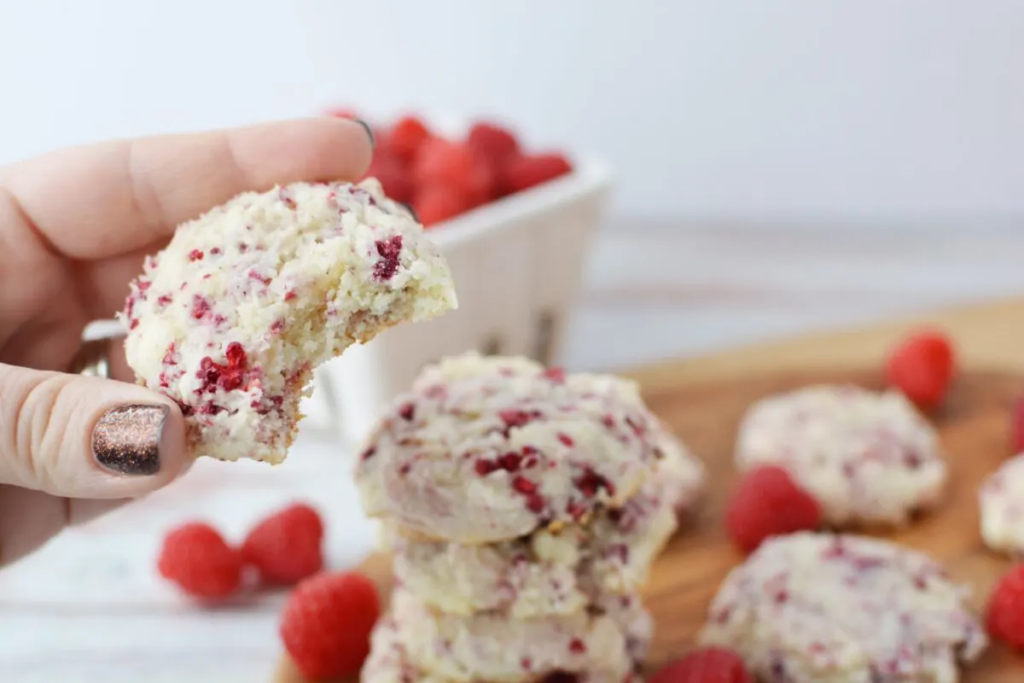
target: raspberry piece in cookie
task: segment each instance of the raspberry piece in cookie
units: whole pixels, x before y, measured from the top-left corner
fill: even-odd
[[[587,522],[598,508],[620,508],[641,487],[657,464],[659,449],[651,434],[659,424],[642,402],[636,384],[608,375],[567,375],[523,358],[484,357],[472,352],[425,368],[409,393],[398,398],[363,447],[355,473],[364,509],[372,516],[391,518],[398,526],[427,538],[469,544],[496,542],[525,536],[540,528]]]
[[[727,647],[738,653],[757,680],[844,683],[851,681],[959,681],[958,664],[968,664],[977,658],[987,645],[986,635],[967,607],[968,589],[949,581],[942,567],[924,554],[888,542],[864,537],[803,532],[767,540],[744,564],[730,572],[713,601],[701,639],[705,644]]]
[[[704,466],[667,432],[660,437],[663,456],[653,474],[637,494],[620,509],[597,511],[589,526],[568,525],[557,532],[539,530],[525,538],[488,545],[464,545],[406,539],[389,528],[385,543],[394,554],[394,572],[400,583],[422,601],[445,612],[468,615],[478,611],[503,610],[512,618],[521,619],[577,612],[604,595],[625,595],[640,589],[647,577],[649,568],[677,527],[677,508],[693,508],[704,487]]]
[[[180,227],[164,251],[146,259],[143,275],[134,282],[121,318],[129,329],[125,345],[127,360],[141,384],[175,398],[186,416],[195,453],[226,460],[249,459],[281,463],[296,434],[300,400],[306,393],[313,369],[357,342],[365,342],[387,328],[402,322],[428,320],[457,306],[449,266],[406,210],[385,197],[375,179],[361,183],[295,184],[260,193],[246,193]]]
[[[781,465],[821,504],[824,520],[834,526],[859,524],[899,525],[906,522],[913,511],[933,507],[942,497],[948,473],[935,431],[899,392],[878,393],[852,386],[813,386],[762,400],[751,407],[740,426],[735,458],[741,471],[762,465]]]
[[[515,620],[500,612],[484,612],[469,616],[456,616],[434,611],[400,587],[393,595],[391,617],[407,662],[417,670],[431,672],[440,679],[465,682],[543,680],[545,676],[555,674],[595,673],[605,676],[607,680],[621,681],[633,672],[635,661],[643,656],[652,632],[651,620],[637,598],[611,598],[590,610],[536,620]]]
[[[1024,554],[1024,454],[1019,454],[1006,461],[984,481],[979,491],[980,520],[981,534],[986,545],[993,550],[1017,556]]]

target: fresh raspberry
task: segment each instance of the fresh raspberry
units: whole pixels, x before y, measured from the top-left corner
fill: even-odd
[[[229,545],[217,530],[205,523],[189,523],[173,530],[165,537],[158,561],[158,570],[163,577],[175,583],[186,593],[197,598],[213,600],[229,597],[241,587],[242,571],[242,561],[240,553]]]
[[[472,150],[468,145],[439,138],[432,138],[422,144],[412,168],[414,181],[420,190],[430,187],[444,186],[460,192],[474,204],[481,203],[491,198],[494,188],[494,175],[488,162]]]
[[[317,511],[306,504],[294,504],[266,518],[251,530],[243,543],[241,551],[243,560],[257,568],[265,583],[290,585],[319,572],[323,566],[322,542],[324,533],[323,521]]]
[[[413,208],[420,222],[427,227],[437,224],[463,213],[474,207],[474,203],[468,196],[457,189],[442,185],[436,185],[427,187],[418,192],[413,204]]]
[[[989,598],[985,616],[986,629],[991,637],[1004,642],[1015,649],[1024,650],[1024,564],[1019,564],[1002,576]]]
[[[753,683],[753,678],[747,670],[743,661],[735,652],[724,648],[712,646],[693,651],[683,658],[670,663],[663,667],[648,679],[648,683]]]
[[[407,116],[398,120],[391,128],[387,135],[388,146],[391,151],[405,161],[410,161],[414,159],[422,144],[432,137],[431,132],[421,120],[414,116]]]
[[[412,202],[414,195],[414,186],[408,166],[395,154],[379,147],[375,152],[373,158],[365,176],[375,178],[380,182],[385,195],[396,201],[405,203]]]
[[[1011,447],[1014,454],[1024,453],[1024,397],[1020,397],[1015,400],[1011,409]]]
[[[818,502],[795,482],[784,468],[769,465],[755,468],[748,472],[732,495],[726,511],[726,528],[731,539],[745,552],[753,551],[768,537],[818,528],[821,518],[821,511]]]
[[[518,155],[520,149],[518,140],[512,132],[505,128],[495,124],[486,122],[478,122],[471,127],[467,138],[468,146],[490,162],[493,166],[498,167],[511,157]]]
[[[357,673],[369,653],[371,631],[379,617],[381,609],[375,585],[367,577],[355,572],[323,573],[303,580],[288,597],[281,616],[280,633],[286,649],[297,667],[304,676],[313,680],[347,676]]]
[[[572,172],[572,165],[563,155],[555,153],[529,156],[514,156],[508,159],[501,170],[499,176],[499,188],[502,194],[510,194],[531,188]]]
[[[886,374],[887,382],[898,389],[914,403],[924,409],[932,408],[940,404],[954,375],[956,362],[953,347],[948,337],[939,332],[931,331],[923,331],[908,337],[893,350],[886,365]]]

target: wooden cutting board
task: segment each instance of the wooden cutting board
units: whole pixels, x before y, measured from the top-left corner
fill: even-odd
[[[640,381],[650,408],[664,419],[709,467],[710,491],[698,515],[676,535],[656,564],[644,593],[656,622],[656,634],[649,658],[649,670],[690,650],[722,577],[743,559],[725,537],[721,521],[724,503],[735,480],[731,459],[735,428],[750,403],[768,395],[815,383],[851,382],[871,388],[881,388],[880,368],[888,350],[908,331],[923,325],[936,325],[952,334],[959,347],[963,370],[943,408],[932,417],[941,434],[951,465],[951,483],[945,505],[905,529],[885,536],[945,561],[955,578],[974,585],[974,606],[980,609],[995,579],[1010,566],[1010,562],[985,550],[979,537],[976,492],[981,480],[1011,454],[1009,416],[1012,400],[1024,394],[1024,301],[1016,300],[968,308],[851,331],[773,343],[690,360],[656,365],[630,374]],[[1007,683],[1024,681],[1024,659],[995,644],[963,678],[970,683]],[[376,556],[367,559],[363,569],[378,581],[384,594],[391,588],[387,558]],[[303,679],[285,655],[275,673],[275,683],[302,683]]]

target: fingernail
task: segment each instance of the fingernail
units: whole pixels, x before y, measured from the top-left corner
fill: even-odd
[[[375,148],[375,139],[373,131],[370,125],[362,119],[354,118],[352,120],[362,126],[366,132],[371,144],[371,148]]]
[[[132,475],[152,475],[160,470],[160,444],[163,426],[169,413],[167,406],[149,405],[126,405],[114,408],[105,413],[93,428],[92,443],[94,456],[99,464],[114,472]]]

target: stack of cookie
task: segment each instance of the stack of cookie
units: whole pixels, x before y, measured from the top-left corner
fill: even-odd
[[[611,376],[565,374],[523,359],[466,354],[425,369],[409,393],[397,400],[370,437],[360,457],[356,477],[365,511],[383,522],[385,544],[394,554],[396,586],[388,613],[378,625],[361,679],[366,683],[414,681],[508,681],[569,680],[618,683],[630,678],[643,660],[653,626],[637,594],[655,557],[676,528],[678,515],[696,502],[704,483],[704,469],[645,407],[633,383]]]

